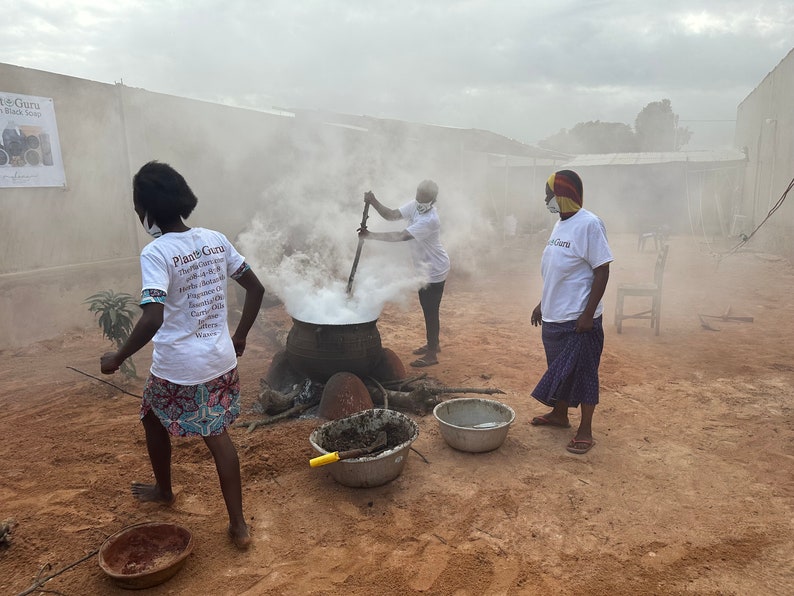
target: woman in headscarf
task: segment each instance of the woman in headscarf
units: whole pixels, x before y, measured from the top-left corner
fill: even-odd
[[[602,299],[609,277],[609,264],[613,259],[603,222],[593,213],[583,208],[583,187],[580,177],[571,170],[563,170],[551,175],[547,181],[545,202],[550,213],[560,214],[542,255],[541,268],[543,287],[541,301],[531,313],[532,326],[542,325],[542,337],[548,369],[532,393],[534,398],[553,409],[549,413],[535,417],[531,423],[536,426],[570,427],[567,410],[581,405],[581,420],[577,432],[565,448],[570,452],[580,454],[588,452],[595,444],[592,433],[592,418],[599,399],[598,371],[604,338],[602,322]]]

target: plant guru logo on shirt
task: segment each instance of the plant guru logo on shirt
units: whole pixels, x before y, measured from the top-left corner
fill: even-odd
[[[192,253],[185,255],[179,255],[172,257],[174,266],[185,265],[194,261],[203,255],[206,256],[223,253],[225,252],[225,247],[219,246],[212,247],[205,245],[200,250],[196,249]]]
[[[548,243],[549,246],[558,246],[566,248],[570,248],[570,246],[571,246],[569,241],[564,241],[557,238],[555,239],[550,239]]]

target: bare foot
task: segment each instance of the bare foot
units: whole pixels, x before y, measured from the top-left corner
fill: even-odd
[[[145,484],[138,482],[133,482],[131,486],[131,492],[134,498],[142,502],[160,502],[169,505],[173,504],[175,500],[175,495],[170,491],[166,493],[160,489],[158,485]]]
[[[249,548],[252,541],[250,534],[248,524],[243,524],[242,528],[234,528],[230,525],[227,529],[229,536],[236,547],[241,550],[245,550]]]

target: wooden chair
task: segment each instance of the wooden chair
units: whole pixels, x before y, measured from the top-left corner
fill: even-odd
[[[650,320],[651,328],[655,328],[655,334],[660,335],[660,321],[662,297],[662,288],[663,276],[669,248],[669,244],[663,244],[657,256],[654,272],[653,283],[623,283],[618,285],[615,313],[615,322],[618,334],[622,332],[622,322],[626,319],[639,319]],[[626,296],[651,297],[651,308],[636,314],[624,314],[624,300]]]
[[[647,240],[653,240],[655,251],[660,251],[668,239],[669,227],[665,225],[657,225],[655,226],[650,226],[641,230],[638,236],[638,253],[643,250]]]
[[[652,239],[654,243],[655,248],[658,252],[660,250],[663,242],[661,235],[657,229],[640,231],[638,238],[638,245],[637,249],[640,253],[643,249],[647,240]]]

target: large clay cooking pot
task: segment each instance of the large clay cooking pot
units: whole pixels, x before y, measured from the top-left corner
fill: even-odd
[[[329,325],[303,322],[293,318],[293,326],[289,333],[286,344],[286,352],[289,363],[295,370],[318,382],[325,382],[333,375],[339,372],[350,372],[359,376],[368,376],[381,358],[383,349],[379,332],[376,325],[377,320],[363,323],[340,325]]]

